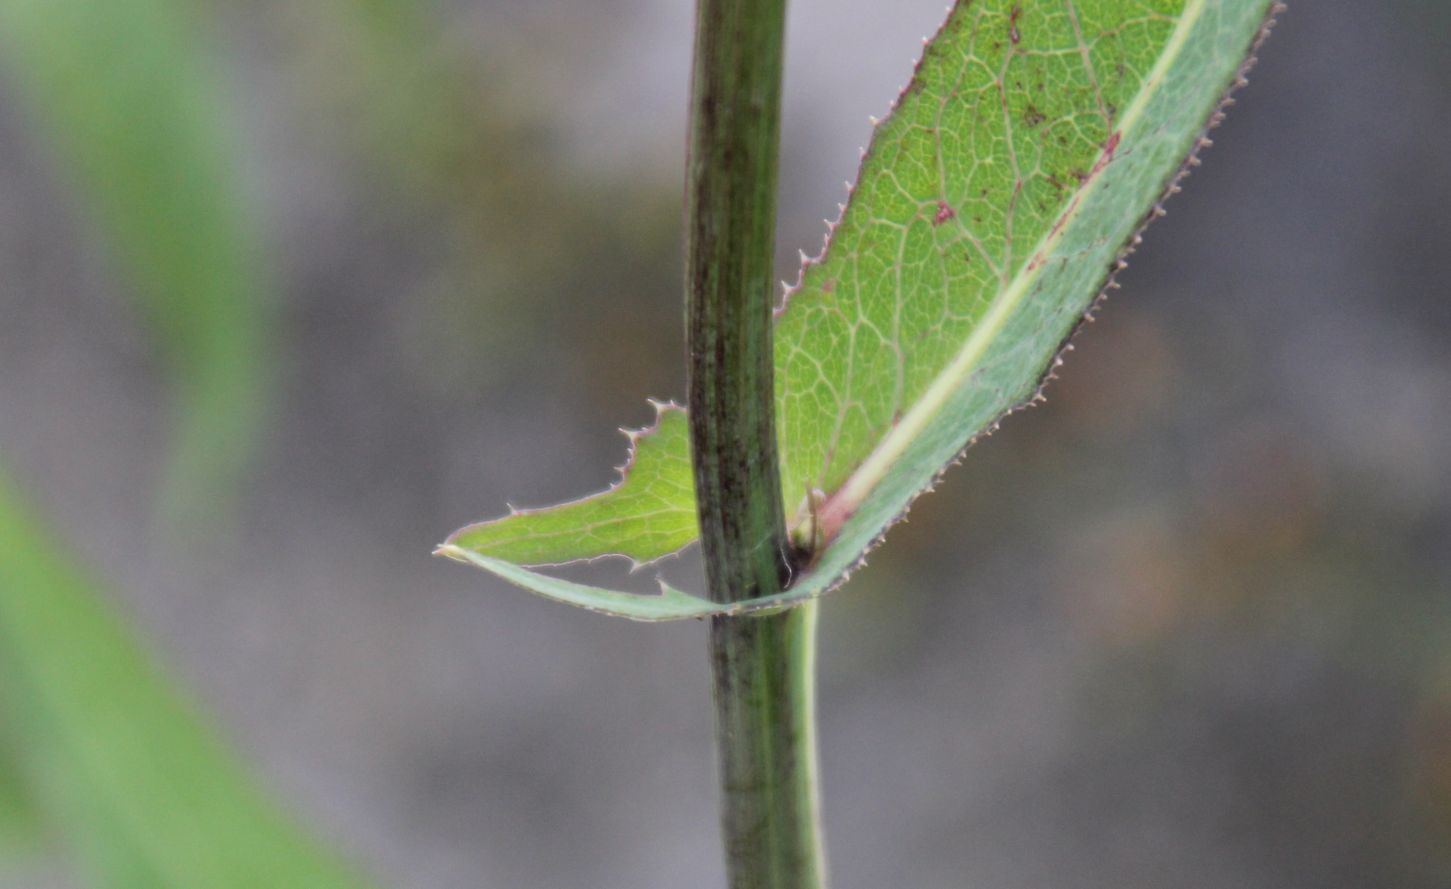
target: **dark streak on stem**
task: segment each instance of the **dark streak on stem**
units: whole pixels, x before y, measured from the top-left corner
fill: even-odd
[[[690,419],[693,468],[709,594],[718,603],[778,594],[789,583],[791,564],[783,513],[775,435],[771,305],[785,0],[698,0],[687,187],[687,247],[686,284]],[[710,632],[727,870],[731,889],[815,889],[823,885],[815,783],[812,687],[814,604],[772,615],[712,618]]]
[[[710,595],[717,601],[726,602],[779,592],[790,577],[775,444],[771,299],[785,0],[699,0],[687,193],[687,329],[689,352],[689,406],[695,480]]]

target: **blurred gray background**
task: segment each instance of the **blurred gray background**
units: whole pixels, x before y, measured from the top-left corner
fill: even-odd
[[[234,517],[198,540],[161,532],[152,518],[170,430],[171,385],[106,248],[12,81],[0,80],[0,451],[25,492],[123,606],[278,796],[387,886],[657,889],[721,885],[703,627],[631,625],[540,600],[428,553],[455,526],[604,487],[624,453],[617,427],[649,421],[645,396],[682,398],[680,208],[692,5],[684,0],[460,0],[417,4],[417,28],[379,33],[344,0],[206,5],[263,228],[276,308],[274,388],[259,448]],[[1434,0],[1362,4],[1301,1],[1284,18],[1211,151],[1151,233],[1098,321],[1083,333],[1046,406],[1016,416],[971,452],[823,612],[820,719],[828,839],[836,887],[1312,889],[1451,886],[1451,306],[1445,262],[1451,239],[1451,12]],[[942,0],[792,0],[780,228],[782,278],[793,277],[798,247],[814,253],[866,140],[943,14]],[[0,880],[5,889],[74,885],[60,858]]]

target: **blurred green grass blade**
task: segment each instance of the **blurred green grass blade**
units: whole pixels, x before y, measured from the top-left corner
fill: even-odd
[[[14,752],[7,737],[3,721],[0,721],[0,874],[4,873],[8,866],[38,850],[43,834],[43,828],[35,806],[23,783]]]
[[[926,48],[910,82],[874,135],[851,195],[820,257],[804,262],[802,278],[776,316],[776,409],[783,495],[796,545],[813,556],[784,595],[732,607],[772,607],[821,595],[835,588],[965,447],[1036,396],[1070,337],[1201,145],[1228,91],[1237,86],[1277,4],[1270,0],[959,0]],[[440,554],[461,559],[542,594],[643,619],[701,616],[699,602],[644,603],[555,581],[454,542]],[[651,507],[648,501],[618,499],[619,511]]]
[[[259,792],[86,579],[73,566],[73,555],[58,547],[24,510],[11,489],[0,479],[0,717],[20,756],[23,775],[49,826],[78,852],[98,886],[120,889],[355,889],[366,885],[304,835]]]
[[[190,516],[215,507],[217,498],[230,493],[249,455],[262,405],[268,366],[264,353],[266,313],[257,229],[248,204],[214,60],[195,18],[200,7],[184,0],[0,0],[0,47],[43,137],[60,159],[59,172],[71,181],[157,332],[176,382],[177,428],[164,504]]]

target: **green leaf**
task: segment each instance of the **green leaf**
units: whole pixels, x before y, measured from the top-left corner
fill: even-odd
[[[39,849],[43,835],[43,828],[34,804],[23,783],[14,754],[5,735],[3,724],[0,724],[0,874],[17,859],[22,859]]]
[[[98,885],[120,889],[357,889],[365,884],[321,850],[266,801],[84,577],[73,570],[74,555],[54,547],[0,479],[0,726],[19,757],[27,795],[36,802],[48,824],[77,851]]]
[[[447,543],[436,549],[436,554],[484,569],[507,581],[545,597],[599,613],[647,622],[665,621],[723,613],[723,609],[707,599],[682,592],[662,582],[660,595],[639,594],[606,589],[559,579],[501,559],[496,559],[473,550]]]
[[[514,510],[502,519],[468,526],[454,533],[440,550],[447,556],[457,549],[512,563],[532,565],[556,564],[593,558],[604,554],[621,555],[640,565],[675,552],[692,542],[697,536],[686,414],[677,405],[654,403],[658,421],[648,430],[624,431],[630,442],[630,454],[619,481],[604,492],[572,502],[540,510]]]
[[[238,142],[225,115],[226,102],[211,64],[218,54],[207,45],[195,20],[199,6],[186,0],[0,0],[0,49],[25,94],[28,107],[57,151],[93,221],[124,270],[149,322],[157,329],[177,382],[180,426],[163,506],[188,513],[216,509],[216,497],[229,493],[250,452],[266,381],[264,282],[258,268],[258,236],[232,146]]]
[[[1269,0],[975,0],[955,5],[890,114],[878,127],[852,193],[819,258],[805,261],[801,280],[778,313],[775,351],[778,433],[786,510],[796,543],[815,557],[784,595],[732,608],[778,607],[834,589],[909,506],[975,438],[991,431],[1002,417],[1037,397],[1073,331],[1101,294],[1165,196],[1192,162],[1229,91],[1238,85],[1277,5]],[[545,575],[473,559],[474,563],[535,591],[584,605],[580,590],[555,587]],[[676,603],[670,617],[725,612],[717,605],[702,613],[697,601]],[[647,615],[626,601],[615,612],[643,619],[662,619],[660,604]]]

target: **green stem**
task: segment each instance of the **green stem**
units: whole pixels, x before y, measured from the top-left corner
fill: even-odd
[[[783,590],[791,574],[791,554],[785,529],[775,437],[771,310],[785,0],[698,0],[687,192],[687,319],[691,440],[703,555],[711,599],[728,602],[775,594]],[[772,615],[712,619],[710,632],[727,869],[730,889],[818,889],[825,884],[818,812],[813,708],[815,604]]]
[[[709,638],[716,684],[716,720],[722,788],[722,818],[728,878],[730,889],[818,889],[827,883],[819,816],[814,708],[816,601],[770,617],[713,618]]]

